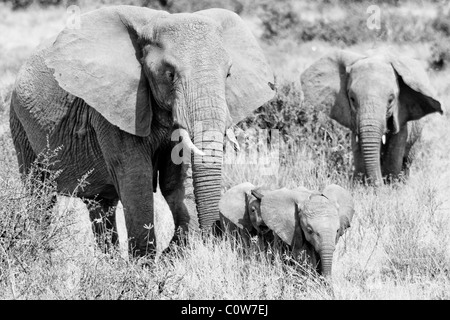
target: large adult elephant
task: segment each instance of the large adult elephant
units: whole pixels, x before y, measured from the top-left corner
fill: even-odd
[[[92,169],[87,185],[76,192],[79,197],[96,198],[102,205],[101,212],[90,207],[91,216],[95,217],[114,206],[120,198],[123,205],[130,247],[135,254],[143,254],[156,246],[153,228],[148,228],[153,222],[153,195],[158,177],[161,190],[175,216],[175,225],[187,225],[189,217],[183,200],[184,196],[185,163],[180,161],[178,143],[181,135],[184,158],[191,158],[191,150],[200,155],[192,158],[192,176],[199,222],[202,229],[209,229],[219,217],[218,204],[220,197],[221,169],[224,134],[227,128],[274,96],[268,82],[273,82],[273,75],[259,46],[244,22],[233,12],[221,9],[212,9],[190,13],[170,14],[166,12],[131,6],[115,6],[95,10],[82,15],[79,29],[66,28],[54,39],[40,46],[19,72],[12,97],[10,116],[10,125],[21,171],[26,173],[37,156],[46,146],[48,137],[51,149],[63,145],[54,169],[64,169],[57,181],[59,192],[73,192],[78,184],[78,179]],[[178,129],[175,141],[171,141],[171,133]]]
[[[337,50],[325,56],[314,63],[301,74],[301,81],[305,106],[324,109],[329,116],[352,131],[352,146],[354,159],[355,175],[363,175],[375,185],[381,185],[383,176],[397,177],[408,164],[409,151],[420,134],[420,124],[411,120],[417,120],[430,113],[443,111],[425,71],[418,61],[410,58],[398,56],[381,51],[369,56],[341,50]]]

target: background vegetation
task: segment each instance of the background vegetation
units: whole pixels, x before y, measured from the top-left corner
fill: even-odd
[[[450,134],[448,107],[450,99],[450,13],[448,1],[381,0],[348,2],[339,0],[305,1],[232,0],[226,1],[151,0],[101,1],[0,0],[0,298],[39,299],[333,299],[450,299],[450,217],[449,212],[450,146],[445,140]],[[16,74],[35,46],[64,27],[67,5],[78,4],[83,12],[102,5],[120,3],[148,6],[173,12],[193,11],[210,7],[224,7],[240,14],[257,37],[276,75],[277,96],[239,124],[240,129],[277,129],[288,146],[280,155],[278,168],[275,174],[267,174],[264,167],[252,164],[224,165],[223,190],[244,181],[276,187],[295,187],[300,185],[319,190],[333,182],[352,190],[357,210],[352,226],[338,244],[334,259],[332,294],[307,267],[294,263],[285,263],[288,258],[276,250],[267,255],[254,245],[245,253],[239,240],[232,237],[200,239],[194,233],[186,246],[175,245],[156,261],[129,260],[119,251],[102,252],[94,247],[86,210],[80,202],[60,197],[54,210],[49,209],[54,193],[54,171],[42,185],[30,178],[20,179],[8,124],[10,96]],[[301,107],[300,73],[319,57],[336,48],[346,48],[360,52],[386,45],[393,50],[422,61],[443,104],[444,114],[427,116],[423,135],[409,179],[376,189],[352,183],[349,131],[320,113]],[[368,5],[377,4],[381,10],[381,29],[372,31],[366,27]],[[35,170],[46,170],[58,150],[46,150]]]

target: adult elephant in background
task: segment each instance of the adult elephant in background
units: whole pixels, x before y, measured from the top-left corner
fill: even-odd
[[[249,30],[237,14],[221,9],[212,9],[191,13],[170,14],[166,12],[131,6],[114,6],[96,10],[82,15],[79,29],[65,29],[54,39],[40,46],[19,72],[12,96],[10,115],[10,125],[21,171],[26,173],[37,156],[47,145],[47,136],[51,148],[63,145],[53,169],[64,169],[57,179],[58,191],[64,193],[76,192],[77,196],[100,201],[101,208],[89,208],[91,217],[95,218],[114,207],[120,198],[123,205],[130,249],[141,255],[156,247],[154,228],[148,228],[154,221],[153,195],[158,179],[161,190],[174,215],[176,226],[187,226],[189,218],[184,201],[185,162],[180,162],[179,152],[182,148],[184,158],[191,159],[191,150],[199,156],[192,157],[192,177],[199,222],[202,229],[209,229],[219,217],[218,204],[220,197],[221,169],[224,134],[227,128],[274,96],[268,82],[273,82],[273,75],[259,46]],[[89,171],[88,183],[83,189],[77,189],[78,180]],[[170,141],[173,129],[179,129],[175,141]],[[183,137],[181,148],[173,148],[179,141],[179,136]]]
[[[320,59],[304,71],[301,76],[302,89],[304,93],[304,105],[308,107],[323,108],[330,117],[352,131],[352,144],[355,176],[362,174],[374,185],[381,185],[384,176],[396,178],[409,164],[408,158],[411,148],[420,135],[421,125],[415,121],[430,113],[436,112],[443,113],[442,109],[425,71],[417,60],[380,51],[368,56],[341,50],[337,50]]]

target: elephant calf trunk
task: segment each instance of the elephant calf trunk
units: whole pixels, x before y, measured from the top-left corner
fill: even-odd
[[[333,254],[335,250],[335,246],[333,245],[325,245],[327,246],[323,246],[320,252],[321,266],[321,271],[323,276],[329,281],[331,281],[332,274],[332,270]]]

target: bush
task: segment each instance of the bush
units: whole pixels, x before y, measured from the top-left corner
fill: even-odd
[[[336,173],[340,174],[349,175],[352,173],[352,166],[350,136],[351,132],[339,124],[332,120],[323,112],[311,107],[307,109],[306,107],[302,106],[302,91],[299,83],[294,82],[292,83],[283,83],[278,87],[276,97],[256,110],[255,113],[238,124],[243,131],[249,128],[262,129],[274,129],[278,130],[288,151],[292,151],[299,150],[305,147],[309,148],[315,156],[314,160],[319,161],[326,159],[327,172],[331,175]],[[282,162],[287,159],[280,159]]]
[[[432,27],[437,31],[442,33],[444,37],[450,37],[450,10],[447,12],[442,11],[438,10],[438,14],[436,18],[434,19],[432,23]]]
[[[288,36],[291,31],[295,28],[299,27],[301,21],[299,16],[293,9],[291,1],[287,0],[282,0],[280,1],[269,1],[262,3],[260,7],[261,11],[261,16],[260,16],[264,29],[263,38],[270,39],[280,37],[284,37]]]
[[[49,227],[53,219],[51,209],[55,200],[56,184],[56,179],[61,172],[55,171],[51,171],[50,168],[53,164],[53,159],[59,150],[53,152],[46,151],[39,155],[38,158],[31,168],[29,174],[23,177],[23,184],[19,186],[9,184],[8,181],[3,181],[0,196],[0,200],[2,203],[0,210],[0,245],[3,249],[7,257],[23,265],[28,264],[23,260],[31,261],[37,258],[43,253],[51,252],[58,241],[55,238],[60,236],[59,232],[51,231]],[[0,262],[2,265],[7,260],[1,259]]]
[[[11,4],[13,10],[22,9],[26,8],[35,3],[41,6],[61,5],[66,1],[62,0],[1,0],[0,2],[9,3]]]
[[[399,13],[386,6],[386,2],[398,4],[398,1],[377,1],[382,5],[380,29],[368,29],[367,24],[368,15],[366,11],[369,2],[361,1],[352,4],[336,2],[345,7],[346,14],[343,18],[335,19],[320,17],[313,21],[302,18],[293,6],[293,1],[287,0],[264,2],[259,6],[263,29],[262,38],[267,41],[274,41],[285,38],[291,38],[300,43],[306,41],[319,40],[343,47],[353,45],[364,42],[389,41],[400,43],[412,42],[416,43],[435,39],[437,32],[446,38],[450,38],[450,18],[448,14],[440,13],[436,18],[418,17],[413,17]],[[326,0],[319,5],[327,8],[332,8]]]
[[[435,70],[443,70],[447,68],[450,64],[450,42],[444,41],[437,41],[432,44],[431,49],[431,56],[428,61],[431,68]]]
[[[206,9],[213,8],[222,8],[230,10],[235,12],[239,14],[244,10],[244,6],[241,0],[194,0],[196,1],[188,0],[158,0],[163,9],[171,13],[189,12],[193,12]],[[150,4],[146,6],[152,6]]]

